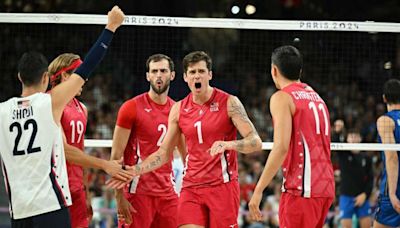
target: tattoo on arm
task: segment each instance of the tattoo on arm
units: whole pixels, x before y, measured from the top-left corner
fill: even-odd
[[[238,98],[234,97],[230,103],[229,101],[228,113],[232,120],[233,119],[239,116],[239,119],[246,122],[250,122],[250,121],[244,107],[240,101],[239,102]],[[235,121],[234,123],[237,128],[237,124]]]
[[[160,155],[156,155],[154,158],[154,160],[152,160],[146,165],[144,167],[139,164],[135,165],[135,172],[138,174],[146,173],[153,170],[158,168],[159,167],[163,164],[162,161],[162,157]]]
[[[243,105],[237,97],[231,97],[228,108],[228,115],[230,116],[235,127],[239,130],[243,137],[243,139],[234,141],[235,148],[239,151],[244,151],[252,152],[258,147],[261,140],[254,126],[250,120],[247,114]],[[249,129],[247,132],[240,131],[244,126]]]
[[[135,173],[140,174],[141,173],[141,169],[140,164],[136,164],[138,165],[135,165]]]
[[[235,144],[236,144],[236,147],[238,151],[243,151],[243,150],[245,146],[244,144],[245,144],[243,139],[241,140],[237,140]]]
[[[252,147],[256,147],[257,145],[257,140],[254,138],[252,138],[250,142],[250,144]]]

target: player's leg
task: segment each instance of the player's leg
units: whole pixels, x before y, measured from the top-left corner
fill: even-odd
[[[356,208],[356,214],[359,220],[360,228],[370,228],[372,223],[371,218],[371,210],[369,202],[366,200],[363,205],[359,206],[361,207]]]
[[[80,190],[80,191],[71,192],[72,201],[72,205],[68,208],[70,213],[71,219],[71,227],[74,228],[85,228],[89,227],[89,218],[88,211],[86,203],[86,194],[84,190]]]
[[[202,189],[192,189],[184,188],[181,192],[178,202],[178,227],[183,228],[205,228],[208,224],[208,210],[204,204],[201,200],[198,194]]]
[[[175,195],[171,197],[159,197],[155,199],[157,212],[151,226],[153,228],[163,227],[164,228],[176,228],[177,226],[177,217],[178,201],[178,197],[179,196]]]
[[[375,220],[373,226],[375,228],[397,227],[399,227],[400,225],[400,215],[394,210],[390,201],[388,197],[385,198],[380,198],[378,202],[378,204],[375,215]]]
[[[210,188],[207,193],[202,196],[207,205],[209,209],[209,228],[230,227],[238,227],[238,218],[239,208],[240,204],[239,185],[237,181],[233,181],[223,184]]]
[[[132,213],[132,223],[130,224],[126,224],[122,221],[118,221],[118,227],[121,228],[138,228],[136,227],[145,228],[150,228],[152,221],[153,221],[156,210],[154,207],[153,201],[153,197],[144,195],[130,194],[124,194],[125,196],[131,204],[136,211]]]
[[[354,201],[354,197],[342,195],[341,194],[339,198],[340,218],[341,226],[344,228],[352,228],[352,219],[353,215],[355,212]]]

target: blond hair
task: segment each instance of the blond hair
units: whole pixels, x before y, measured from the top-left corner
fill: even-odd
[[[50,64],[48,68],[48,72],[50,76],[51,77],[58,72],[63,69],[69,66],[75,61],[81,58],[79,57],[81,56],[71,53],[64,53],[55,58]],[[51,86],[52,88],[61,83],[61,74],[59,74],[55,79],[51,78]],[[72,73],[74,69],[72,69],[65,72],[70,74]]]

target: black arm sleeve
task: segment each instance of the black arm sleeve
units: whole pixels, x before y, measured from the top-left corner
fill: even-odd
[[[98,39],[88,52],[82,64],[76,69],[75,73],[82,77],[86,81],[90,75],[95,68],[101,61],[105,55],[108,48],[112,40],[113,36],[113,32],[107,29],[104,29]]]

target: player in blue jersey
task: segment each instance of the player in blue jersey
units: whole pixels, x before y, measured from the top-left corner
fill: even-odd
[[[384,165],[381,180],[379,200],[374,223],[374,228],[389,227],[400,227],[400,189],[398,186],[400,182],[399,177],[399,159],[400,151],[395,151],[385,150],[382,154],[382,160]],[[393,144],[396,143],[400,143],[400,80],[395,79],[391,79],[384,84],[383,93],[383,99],[387,106],[388,112],[378,118],[377,125],[380,142]]]

